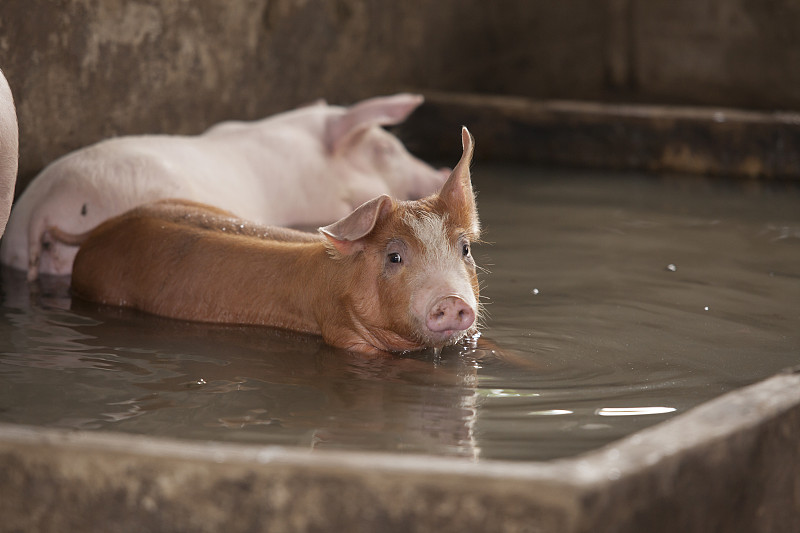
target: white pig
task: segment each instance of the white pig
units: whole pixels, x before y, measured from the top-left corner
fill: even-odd
[[[11,91],[4,74],[0,70],[0,236],[2,236],[5,229],[12,203],[18,167],[18,129],[15,109]]]
[[[435,169],[409,154],[399,140],[379,126],[401,123],[424,99],[418,95],[402,94],[365,100],[347,108],[320,103],[253,122],[224,122],[197,136],[146,135],[110,139],[66,155],[46,167],[26,189],[13,208],[6,235],[0,247],[0,262],[20,270],[27,270],[29,281],[41,274],[70,275],[77,248],[49,240],[45,230],[53,225],[72,233],[82,233],[112,217],[144,203],[165,198],[179,198],[208,204],[261,224],[280,225],[316,225],[340,218],[365,201],[383,193],[402,199],[419,198],[439,189],[449,172]]]

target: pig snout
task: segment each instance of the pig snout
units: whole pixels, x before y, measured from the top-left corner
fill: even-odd
[[[427,328],[432,332],[437,333],[444,333],[467,330],[474,324],[476,313],[472,306],[459,297],[455,296],[447,296],[436,301],[431,305],[427,314],[426,323]]]

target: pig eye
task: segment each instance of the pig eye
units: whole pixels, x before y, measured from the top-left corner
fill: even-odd
[[[411,257],[410,251],[402,240],[395,238],[388,241],[384,250],[386,254],[385,265],[387,274],[400,271],[405,265]]]

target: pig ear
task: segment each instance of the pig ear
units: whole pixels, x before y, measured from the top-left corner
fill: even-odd
[[[363,204],[346,217],[330,225],[318,229],[338,251],[345,255],[350,255],[362,249],[364,244],[362,239],[371,232],[380,218],[390,212],[393,206],[391,198],[387,195],[382,195]]]
[[[469,228],[473,233],[478,234],[480,229],[471,181],[470,166],[473,154],[474,140],[466,127],[462,127],[462,146],[463,150],[461,158],[438,194],[440,201],[444,202],[448,211],[456,213],[466,218]]]
[[[348,108],[343,115],[332,118],[327,124],[326,137],[326,143],[330,153],[336,153],[368,129],[374,126],[383,126],[399,124],[405,120],[424,100],[422,95],[403,93],[391,96],[371,98],[358,103]]]

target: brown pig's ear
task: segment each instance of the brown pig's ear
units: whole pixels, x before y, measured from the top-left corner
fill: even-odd
[[[387,195],[382,195],[363,204],[346,217],[330,225],[318,229],[338,251],[346,256],[363,249],[363,238],[371,232],[380,218],[392,210],[393,205],[391,198]]]
[[[460,219],[465,221],[474,234],[479,234],[480,229],[474,195],[471,182],[470,168],[474,146],[474,139],[466,127],[462,127],[462,146],[463,150],[461,158],[440,191],[438,197],[445,204],[447,211],[456,213]]]

